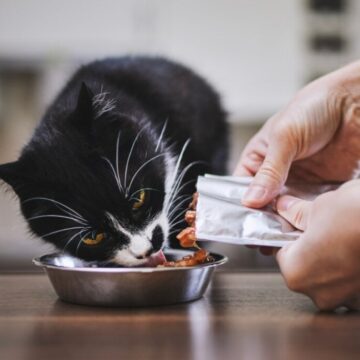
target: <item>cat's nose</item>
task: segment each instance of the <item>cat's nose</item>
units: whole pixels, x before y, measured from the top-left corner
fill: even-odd
[[[135,257],[137,258],[135,259],[143,259],[151,255],[154,251],[154,250],[155,249],[151,248],[148,250],[143,254]]]

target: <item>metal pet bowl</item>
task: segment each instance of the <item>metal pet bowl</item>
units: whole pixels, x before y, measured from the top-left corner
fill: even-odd
[[[213,262],[191,267],[166,268],[139,267],[135,268],[115,267],[97,267],[92,263],[87,263],[81,260],[62,254],[56,253],[33,259],[34,264],[43,268],[47,274],[59,298],[67,302],[78,304],[98,306],[124,306],[128,307],[172,304],[191,301],[202,297],[212,277],[215,268],[227,261],[227,257],[212,252]],[[173,250],[165,253],[167,260],[176,260],[193,252],[182,250]]]

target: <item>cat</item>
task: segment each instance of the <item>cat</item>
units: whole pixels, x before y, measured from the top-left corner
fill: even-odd
[[[0,165],[0,178],[13,188],[20,201],[21,211],[32,233],[51,243],[62,251],[87,261],[95,261],[123,266],[139,266],[148,264],[176,234],[177,226],[182,224],[184,212],[195,189],[196,176],[208,172],[222,175],[225,171],[227,154],[227,128],[224,111],[217,94],[206,81],[184,66],[160,57],[130,56],[96,61],[83,66],[77,71],[47,110],[28,143],[22,150],[18,161]]]

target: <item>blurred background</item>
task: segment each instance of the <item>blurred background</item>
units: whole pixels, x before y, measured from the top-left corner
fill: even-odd
[[[21,148],[27,141],[45,109],[68,78],[79,65],[95,59],[126,54],[144,54],[163,55],[186,64],[208,79],[221,94],[231,128],[231,153],[228,168],[231,173],[244,145],[266,119],[285,105],[298,89],[308,82],[360,56],[360,1],[352,0],[181,0],[73,0],[68,2],[51,0],[0,0],[0,163],[16,160]],[[51,251],[51,248],[29,234],[19,212],[17,200],[13,193],[2,190],[0,196],[0,271],[32,270],[31,257]],[[276,270],[274,260],[244,247],[216,244],[213,248],[231,257],[227,268]]]

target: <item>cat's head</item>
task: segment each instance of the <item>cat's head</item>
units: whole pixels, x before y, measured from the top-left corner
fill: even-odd
[[[129,266],[141,265],[147,262],[151,254],[158,252],[163,246],[169,234],[169,204],[174,172],[173,161],[158,135],[140,116],[121,113],[114,102],[108,99],[104,93],[94,96],[83,83],[76,104],[70,112],[58,109],[58,119],[47,119],[41,122],[28,145],[24,148],[18,161],[0,166],[0,177],[12,187],[19,197],[22,211],[33,233],[52,243],[59,249],[86,260],[112,261],[120,265]]]

